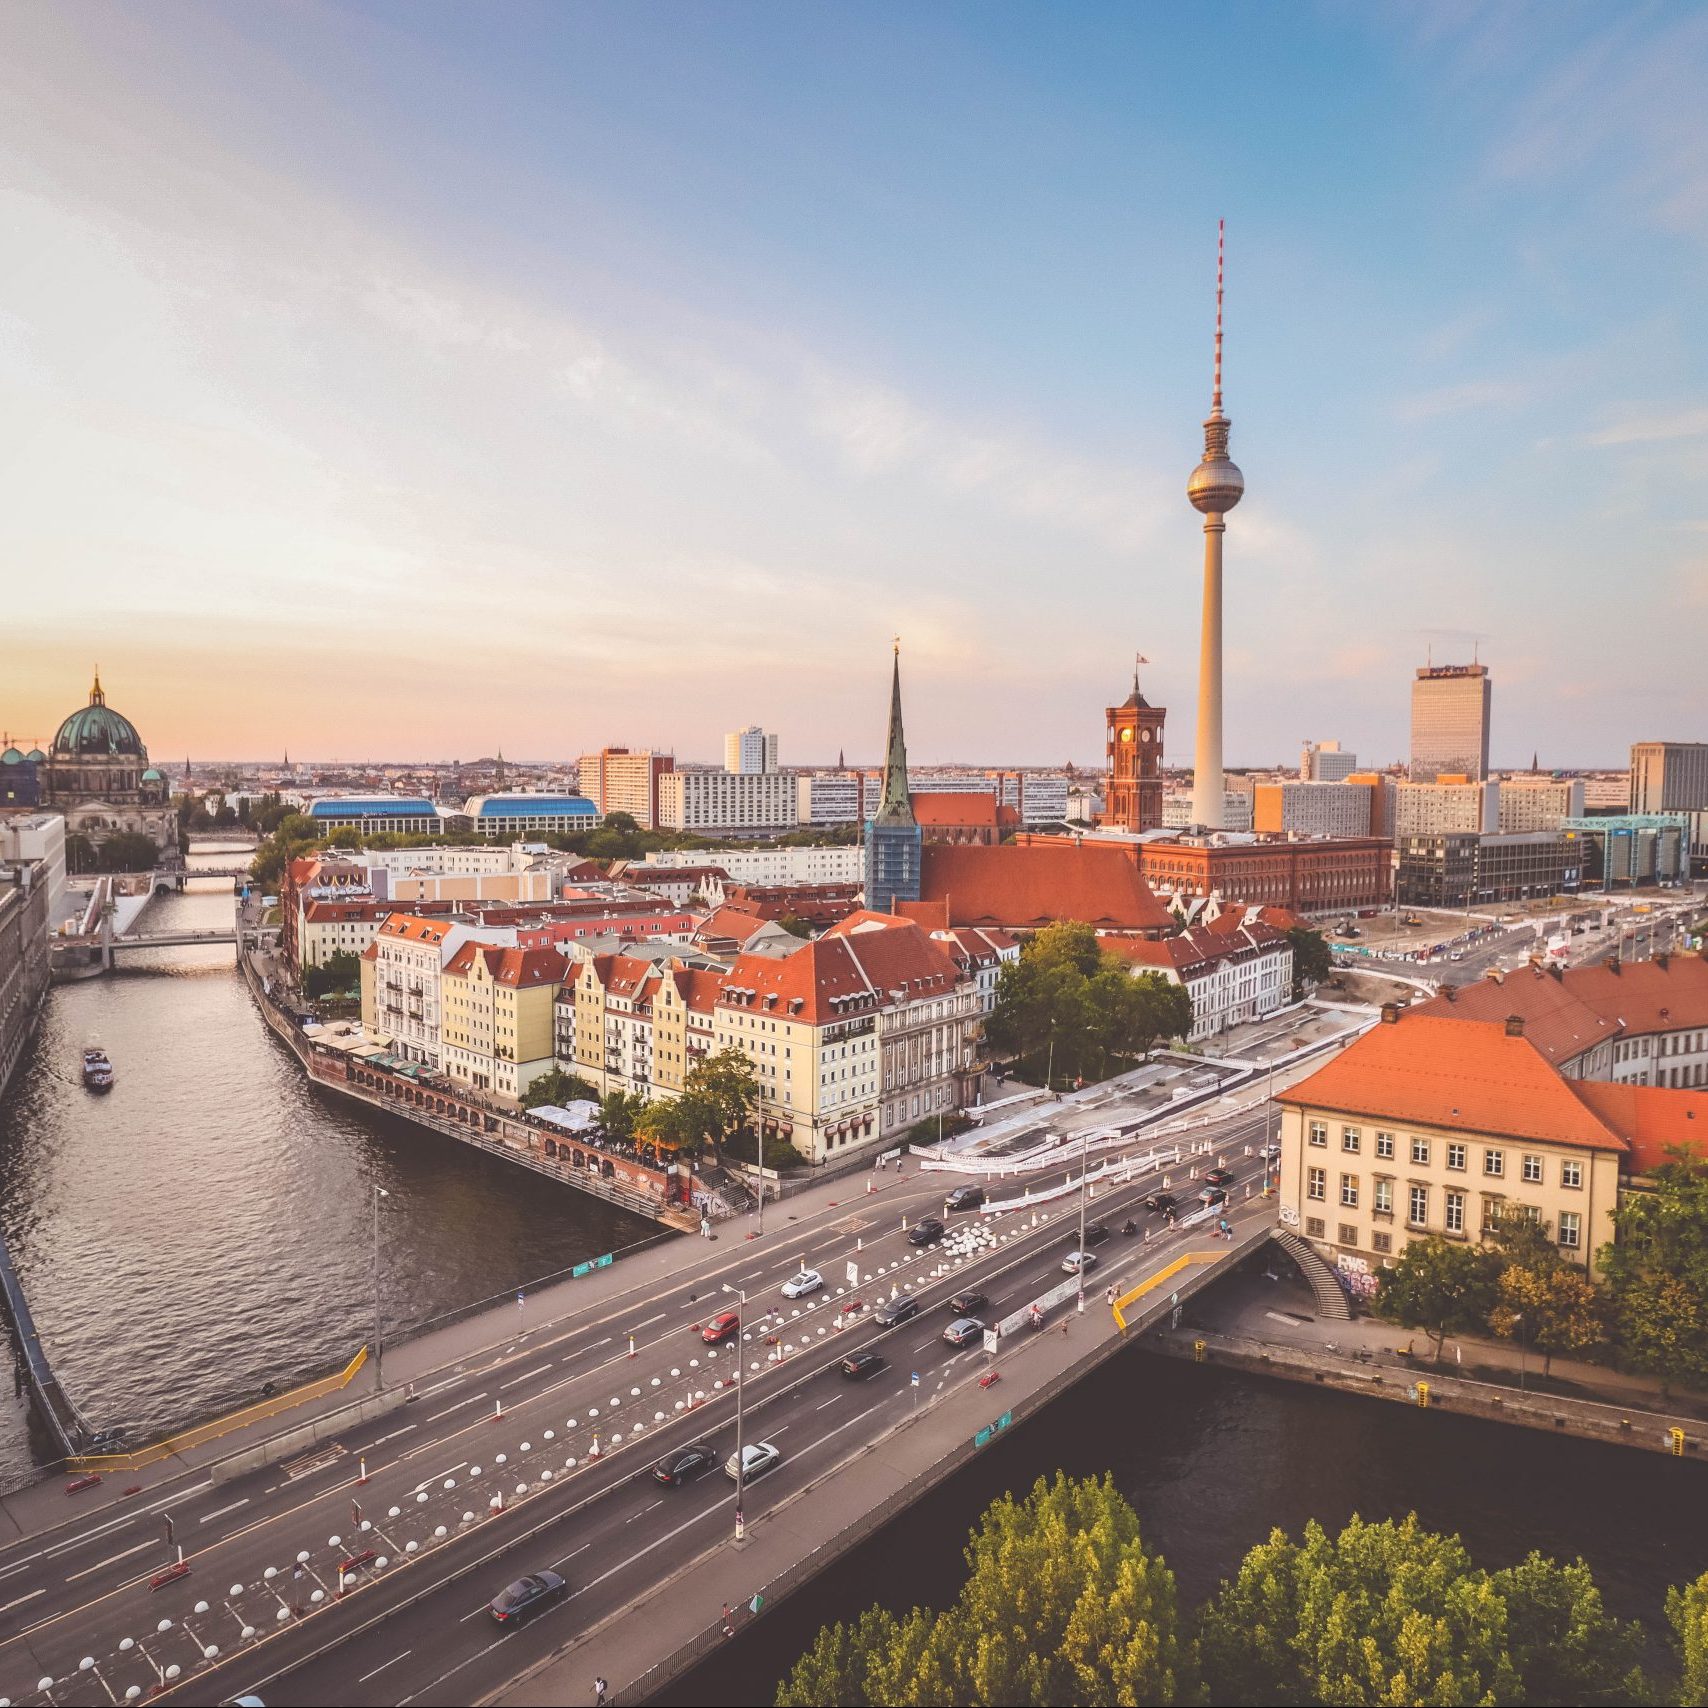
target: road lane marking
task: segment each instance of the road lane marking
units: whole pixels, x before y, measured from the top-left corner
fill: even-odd
[[[470,1462],[465,1460],[423,1478],[410,1493],[421,1493],[429,1484],[450,1476],[454,1471],[465,1468]]]
[[[836,1403],[844,1396],[840,1394],[835,1394],[814,1409],[817,1411],[821,1411]]]
[[[566,1363],[611,1344],[614,1337],[605,1337],[605,1338],[565,1355],[559,1362]]]
[[[538,1367],[499,1385],[499,1390],[502,1391],[550,1370],[549,1364]]]
[[[452,1405],[439,1413],[433,1414],[423,1421],[431,1423],[449,1415],[454,1412],[487,1397],[487,1393],[482,1391]]]
[[[458,1374],[420,1391],[415,1397],[419,1398],[430,1397],[434,1394],[454,1386],[465,1378]]]
[[[388,1442],[399,1438],[417,1429],[420,1425],[412,1423],[400,1429],[389,1433],[379,1438],[369,1445],[375,1448]]]
[[[249,1496],[203,1516],[198,1519],[198,1524],[204,1524],[214,1519],[224,1516],[249,1504]]]
[[[366,1682],[391,1666],[408,1657],[413,1651],[406,1650],[358,1679],[357,1683]]]
[[[636,1332],[640,1329],[664,1320],[668,1313],[660,1312],[654,1316],[634,1325],[630,1332]]]
[[[0,1607],[0,1613],[5,1613],[28,1602],[46,1593],[46,1589],[39,1589]]]
[[[75,1574],[70,1574],[65,1581],[69,1583],[90,1575],[125,1558],[159,1545],[157,1540],[151,1539],[104,1560]]]

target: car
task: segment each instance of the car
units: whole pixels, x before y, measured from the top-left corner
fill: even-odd
[[[1144,1201],[1144,1208],[1152,1213],[1165,1214],[1177,1209],[1179,1201],[1176,1195],[1162,1190],[1148,1196]]]
[[[918,1314],[921,1308],[919,1300],[911,1295],[901,1295],[879,1307],[875,1313],[875,1320],[880,1326],[891,1327],[910,1319]]]
[[[750,1482],[767,1473],[779,1463],[782,1457],[780,1449],[768,1442],[748,1443],[741,1451],[744,1472],[738,1480],[737,1457],[733,1452],[725,1463],[725,1474],[733,1481]]]
[[[1220,1167],[1207,1171],[1203,1178],[1207,1185],[1222,1187],[1226,1187],[1232,1184],[1236,1177],[1232,1171],[1225,1168]]]
[[[1105,1242],[1110,1236],[1109,1230],[1106,1225],[1100,1222],[1096,1222],[1087,1226],[1084,1231],[1083,1244],[1087,1247],[1095,1246]]]
[[[908,1231],[907,1238],[909,1243],[916,1246],[923,1246],[934,1243],[942,1238],[945,1232],[944,1223],[933,1218],[924,1218],[919,1221]]]
[[[886,1361],[875,1352],[861,1351],[840,1359],[838,1368],[843,1377],[852,1380],[863,1380],[869,1378],[885,1367]]]
[[[795,1299],[805,1296],[823,1288],[825,1284],[822,1275],[815,1269],[804,1268],[781,1285],[781,1291],[784,1298]]]
[[[675,1487],[701,1475],[716,1463],[716,1451],[709,1443],[700,1442],[671,1450],[655,1463],[652,1474],[655,1480],[667,1486]]]
[[[1063,1259],[1060,1267],[1063,1273],[1070,1275],[1079,1275],[1097,1267],[1099,1259],[1094,1252],[1076,1250],[1068,1253]]]
[[[1281,1145],[1272,1143],[1264,1146],[1259,1154],[1265,1163],[1275,1163],[1280,1160],[1282,1152]]]
[[[708,1345],[717,1345],[737,1334],[740,1327],[739,1313],[732,1311],[725,1311],[714,1316],[704,1327],[701,1334],[702,1341]]]
[[[1199,1202],[1206,1206],[1213,1206],[1225,1203],[1228,1195],[1225,1188],[1217,1186],[1206,1186],[1199,1195]]]
[[[986,1195],[983,1187],[979,1185],[963,1185],[950,1192],[945,1201],[945,1209],[949,1212],[969,1211],[978,1208],[984,1204]]]
[[[971,1317],[961,1317],[950,1324],[943,1332],[942,1339],[952,1347],[962,1347],[982,1338],[984,1331],[984,1324],[978,1319]]]
[[[552,1571],[540,1571],[514,1581],[489,1603],[489,1611],[495,1622],[502,1624],[517,1623],[537,1612],[563,1599],[567,1592],[567,1584],[564,1578]]]
[[[947,1301],[948,1308],[956,1316],[973,1316],[988,1303],[987,1296],[975,1290],[966,1290],[956,1294]]]

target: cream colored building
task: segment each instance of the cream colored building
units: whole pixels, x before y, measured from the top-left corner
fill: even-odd
[[[444,964],[469,940],[512,947],[517,939],[513,929],[479,927],[394,912],[382,923],[361,959],[362,1022],[367,1035],[388,1044],[395,1054],[438,1070],[442,1066],[441,1041],[442,1010],[441,981]]]
[[[1381,1024],[1305,1080],[1281,1094],[1280,1219],[1344,1269],[1365,1270],[1390,1262],[1414,1239],[1435,1235],[1472,1244],[1487,1240],[1505,1214],[1539,1218],[1565,1258],[1593,1268],[1597,1252],[1610,1240],[1629,1143],[1599,1102],[1603,1088],[1566,1080],[1524,1033],[1523,1022],[1472,1021],[1419,1015],[1389,1007]]]
[[[556,948],[520,949],[468,941],[451,956],[442,969],[440,1054],[443,1068],[453,1079],[518,1100],[533,1079],[553,1068],[553,1011],[557,993],[571,969]]]

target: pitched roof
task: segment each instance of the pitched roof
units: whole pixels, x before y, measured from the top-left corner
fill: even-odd
[[[1128,849],[1097,847],[1062,838],[1058,843],[996,846],[926,844],[922,853],[921,899],[946,904],[948,924],[1034,930],[1059,920],[1075,920],[1106,930],[1164,931],[1173,923],[1167,911],[1143,879]]]
[[[452,928],[449,923],[428,919],[405,913],[393,912],[381,924],[377,935],[438,945]]]
[[[1616,973],[1610,964],[1574,968],[1558,972],[1527,966],[1505,976],[1458,987],[1451,997],[1444,993],[1413,1010],[1416,1014],[1454,1019],[1489,1020],[1518,1015],[1525,1020],[1525,1033],[1552,1062],[1565,1063],[1590,1050],[1602,1039],[1708,1026],[1708,961],[1699,955],[1675,955],[1664,960],[1624,963]]]
[[[1286,1105],[1511,1138],[1547,1141],[1586,1148],[1624,1151],[1623,1140],[1597,1112],[1573,1094],[1573,1089],[1527,1035],[1511,1035],[1503,1023],[1436,1018],[1413,1010],[1392,1023],[1379,1024],[1325,1066],[1277,1096]]]
[[[687,1008],[694,1013],[709,1014],[715,1006],[724,978],[722,973],[706,969],[677,969],[672,974],[676,987]]]
[[[838,935],[828,934],[781,958],[748,954],[739,955],[723,982],[720,1004],[819,1025],[888,1004],[897,991],[905,1002],[953,991],[961,977],[951,957],[914,924],[896,921],[885,928]]]
[[[1098,946],[1138,965],[1157,969],[1171,968],[1183,976],[1212,966],[1219,961],[1238,959],[1278,947],[1285,942],[1285,934],[1258,921],[1246,926],[1236,914],[1231,929],[1221,928],[1222,920],[1184,930],[1167,938],[1152,940],[1125,935],[1098,933]]]
[[[958,828],[963,827],[996,828],[999,822],[997,797],[993,791],[934,791],[912,794],[910,798],[915,821],[923,828]]]
[[[1677,1148],[1708,1154],[1708,1092],[1693,1090],[1591,1081],[1568,1082],[1575,1096],[1625,1140],[1629,1150],[1628,1172],[1645,1176],[1667,1160],[1667,1150]]]
[[[727,938],[738,944],[744,943],[770,922],[755,905],[727,902],[706,915],[697,928],[696,936],[703,941],[710,939]]]

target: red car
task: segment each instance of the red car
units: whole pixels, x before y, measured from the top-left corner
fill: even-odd
[[[731,1311],[726,1311],[714,1317],[707,1323],[702,1331],[702,1341],[708,1345],[716,1345],[737,1334],[740,1326],[738,1313]]]

